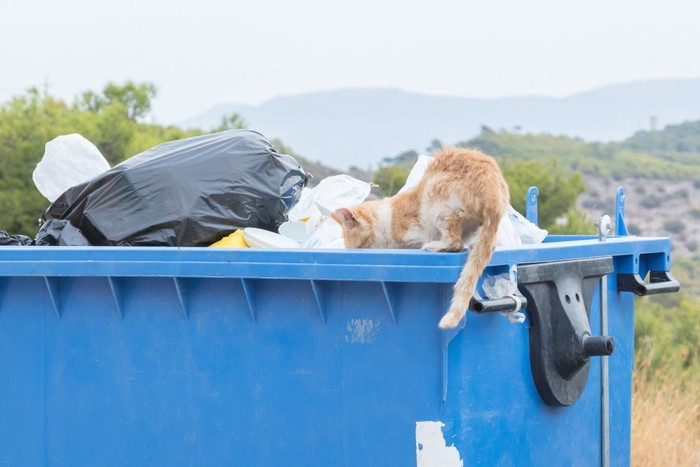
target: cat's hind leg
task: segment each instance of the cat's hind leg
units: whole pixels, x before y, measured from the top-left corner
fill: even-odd
[[[463,231],[464,217],[456,213],[447,216],[443,219],[439,228],[441,239],[425,243],[422,248],[430,251],[447,252],[455,252],[462,251],[466,248],[462,237]]]

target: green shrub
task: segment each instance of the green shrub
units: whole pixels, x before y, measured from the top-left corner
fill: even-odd
[[[678,234],[682,233],[685,229],[685,225],[683,221],[675,219],[671,219],[663,222],[664,229],[673,234]]]
[[[628,224],[627,225],[627,229],[630,235],[634,235],[637,236],[641,235],[641,229],[635,224],[630,223]]]
[[[673,196],[677,198],[683,199],[687,199],[686,200],[689,198],[689,194],[688,190],[684,189],[679,189],[681,190],[676,191]]]
[[[652,194],[652,195],[647,196],[641,200],[641,205],[646,208],[655,208],[659,207],[663,203],[663,199],[660,197]]]
[[[666,377],[681,377],[695,383],[700,382],[700,315],[700,300],[685,293],[670,295],[664,295],[637,299],[635,303],[635,359],[639,365],[645,364],[654,377],[662,379]]]

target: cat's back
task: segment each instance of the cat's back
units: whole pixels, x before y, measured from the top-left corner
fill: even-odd
[[[475,149],[449,147],[441,150],[435,155],[434,159],[428,168],[428,172],[441,173],[461,174],[466,175],[473,171],[492,170],[500,171],[497,164],[493,158]]]
[[[479,207],[492,206],[505,209],[509,199],[509,190],[498,165],[494,159],[478,150],[472,149],[448,147],[438,152],[426,171],[420,189],[433,204],[448,201],[455,198],[460,199],[462,205],[471,205]]]

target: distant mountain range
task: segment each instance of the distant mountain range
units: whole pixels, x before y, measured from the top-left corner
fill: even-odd
[[[345,89],[273,98],[257,106],[230,104],[219,105],[199,115],[178,123],[182,127],[210,129],[219,124],[223,115],[237,112],[246,120],[248,128],[258,130],[270,138],[279,138],[300,154],[332,166],[340,167],[376,165],[383,157],[392,156],[409,149],[423,150],[435,137],[446,144],[464,141],[478,134],[483,124],[496,131],[502,128],[517,132],[558,134],[598,141],[621,140],[640,130],[649,130],[652,116],[662,125],[700,119],[700,79],[686,80],[657,80],[612,85],[561,98],[530,96],[487,99],[426,95],[391,89]]]

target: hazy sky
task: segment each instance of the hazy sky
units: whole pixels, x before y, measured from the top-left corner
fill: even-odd
[[[100,89],[107,81],[150,81],[160,87],[154,114],[159,122],[177,122],[223,102],[257,103],[274,96],[343,87],[393,87],[426,93],[484,97],[536,94],[563,96],[607,84],[653,78],[700,78],[700,2],[690,0],[642,1],[638,0],[570,2],[561,0],[458,1],[390,2],[359,0],[344,2],[304,0],[204,0],[174,1],[0,0],[0,102],[32,85],[43,86],[44,77],[48,75],[50,93],[70,100],[83,89]]]

